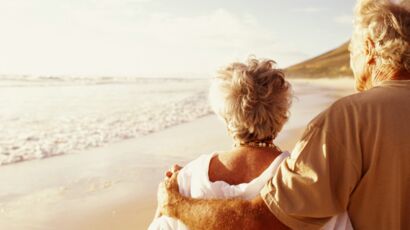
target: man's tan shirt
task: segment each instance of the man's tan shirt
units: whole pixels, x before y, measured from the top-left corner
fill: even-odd
[[[346,97],[338,101],[319,115],[310,123],[303,136],[293,151],[290,158],[283,162],[276,175],[262,190],[261,195],[270,209],[280,221],[294,229],[317,229],[324,225],[331,217],[341,213],[347,211],[355,229],[410,229],[410,81],[386,81],[379,86],[365,92]]]

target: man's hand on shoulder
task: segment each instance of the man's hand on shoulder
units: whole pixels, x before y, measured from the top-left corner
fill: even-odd
[[[179,201],[183,199],[183,196],[179,192],[177,177],[179,170],[183,168],[177,165],[174,165],[170,170],[166,172],[166,176],[164,180],[159,185],[157,195],[158,207],[160,215],[167,215],[175,218],[175,211],[173,208]]]
[[[179,172],[183,167],[177,164],[173,165],[165,174],[165,176],[169,178],[175,173]]]

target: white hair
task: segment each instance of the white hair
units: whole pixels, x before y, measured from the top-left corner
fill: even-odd
[[[213,80],[210,91],[210,99],[211,105],[216,114],[220,116],[226,123],[229,134],[237,141],[244,142],[271,140],[275,138],[289,117],[289,110],[291,103],[291,86],[285,79],[284,73],[280,70],[274,68],[275,62],[272,60],[265,60],[249,59],[247,63],[233,63],[218,72],[218,76]]]
[[[410,72],[410,1],[406,0],[359,0],[355,12],[355,27],[351,45],[351,49],[358,49],[370,51],[369,55],[375,58],[375,65],[374,69],[371,73],[371,81],[376,82],[389,79],[394,74],[401,71]],[[368,50],[365,44],[367,39],[371,40],[373,49]]]

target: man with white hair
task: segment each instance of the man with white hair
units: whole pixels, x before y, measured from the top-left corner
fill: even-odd
[[[163,214],[172,216],[181,220],[192,229],[279,229],[288,227],[294,229],[320,229],[335,215],[347,211],[354,229],[410,229],[410,121],[410,27],[410,1],[362,0],[357,5],[355,19],[355,28],[350,47],[351,63],[359,93],[340,99],[310,122],[303,136],[288,159],[283,162],[276,174],[263,189],[258,197],[251,201],[237,199],[225,200],[201,200],[184,197],[179,194],[174,174],[159,187],[159,201]]]

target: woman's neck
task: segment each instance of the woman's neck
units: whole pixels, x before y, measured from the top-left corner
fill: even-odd
[[[232,152],[236,152],[251,153],[270,154],[280,154],[281,152],[279,148],[277,147],[264,147],[254,146],[238,145],[240,146],[235,146],[232,150]]]
[[[264,147],[242,146],[238,146],[236,147],[235,147],[231,150],[229,155],[234,159],[241,159],[247,161],[271,161],[281,154],[282,153],[278,148]]]

